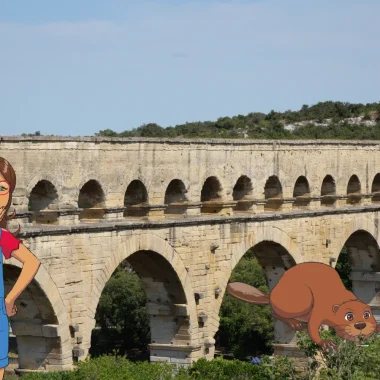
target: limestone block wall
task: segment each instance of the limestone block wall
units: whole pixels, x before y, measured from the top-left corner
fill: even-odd
[[[267,274],[269,287],[273,288],[285,269],[303,261],[318,261],[333,265],[344,245],[348,242],[351,249],[352,262],[360,261],[368,264],[354,269],[357,287],[370,304],[378,308],[378,261],[372,254],[373,247],[377,247],[378,255],[379,233],[377,225],[380,207],[366,206],[349,213],[338,210],[318,214],[308,211],[247,217],[213,217],[212,222],[206,217],[190,220],[130,224],[126,222],[83,225],[73,228],[65,227],[24,228],[25,244],[41,259],[43,271],[36,282],[43,289],[49,289],[48,297],[36,308],[42,308],[44,303],[51,304],[55,312],[63,321],[64,331],[60,330],[61,343],[75,351],[78,359],[84,360],[90,346],[91,332],[95,325],[94,315],[101,293],[112,273],[123,260],[127,259],[139,274],[147,294],[152,333],[151,360],[177,362],[187,365],[201,357],[212,358],[214,351],[214,337],[219,325],[219,309],[232,271],[249,247],[253,249]],[[49,368],[53,365],[69,365],[71,359],[66,354],[68,348],[62,348],[60,357],[55,357],[46,352],[40,355],[38,367]],[[294,335],[281,324],[276,324],[276,335],[278,344],[294,344]],[[20,316],[20,322],[42,324],[26,313]],[[16,324],[13,332],[18,335]],[[358,233],[363,234],[352,240]],[[10,264],[16,263],[11,259]]]
[[[200,202],[203,185],[208,177],[216,177],[219,188],[214,190],[224,201],[233,200],[234,188],[239,178],[245,176],[249,179],[251,188],[249,197],[256,199],[265,199],[265,187],[269,178],[275,176],[279,181],[283,198],[293,198],[295,188],[302,189],[302,181],[297,183],[301,176],[306,178],[310,197],[320,197],[323,181],[328,174],[334,180],[337,195],[346,195],[349,187],[353,192],[358,187],[353,183],[348,186],[352,176],[356,175],[362,195],[371,193],[378,168],[380,154],[378,142],[332,141],[282,141],[250,140],[200,140],[115,138],[43,137],[1,137],[0,145],[2,156],[9,160],[16,169],[17,177],[17,188],[14,201],[18,212],[25,211],[32,191],[39,181],[46,180],[53,186],[58,198],[56,202],[59,207],[77,207],[80,191],[84,185],[90,181],[96,181],[104,195],[104,200],[97,200],[106,207],[122,207],[128,186],[135,180],[140,180],[146,189],[148,203],[154,205],[164,204],[166,191],[172,180],[179,179],[186,190],[186,197],[190,203]],[[380,190],[379,185],[375,185],[376,191]]]

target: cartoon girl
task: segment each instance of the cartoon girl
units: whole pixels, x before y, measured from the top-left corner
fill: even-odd
[[[40,266],[40,261],[23,245],[21,240],[17,239],[16,237],[20,230],[20,225],[17,231],[13,234],[6,229],[7,221],[15,217],[15,210],[12,215],[8,216],[8,211],[12,202],[12,194],[15,188],[16,182],[16,176],[14,170],[8,161],[0,157],[0,380],[3,379],[5,368],[8,364],[9,324],[8,317],[16,315],[17,309],[15,301],[35,276]],[[21,273],[13,287],[6,297],[4,298],[3,264],[2,260],[3,254],[6,259],[14,257],[23,264]]]

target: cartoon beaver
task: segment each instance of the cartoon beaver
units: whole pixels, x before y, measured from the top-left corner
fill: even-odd
[[[228,284],[227,292],[237,299],[254,304],[270,304],[273,312],[271,316],[286,323],[295,331],[300,331],[304,329],[302,322],[308,322],[308,332],[311,339],[325,350],[336,349],[335,343],[328,339],[322,340],[319,334],[319,327],[323,324],[334,328],[337,335],[346,340],[354,341],[360,336],[367,339],[377,331],[380,331],[380,326],[376,322],[369,306],[361,301],[351,292],[345,288],[336,270],[326,264],[313,262],[299,264],[286,271],[270,294],[268,295],[249,285],[238,282]]]

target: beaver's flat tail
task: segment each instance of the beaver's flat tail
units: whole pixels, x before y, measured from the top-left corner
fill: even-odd
[[[232,296],[238,299],[249,303],[256,304],[268,304],[270,303],[269,299],[269,295],[262,292],[256,288],[246,284],[239,282],[229,283],[227,287],[227,292]]]

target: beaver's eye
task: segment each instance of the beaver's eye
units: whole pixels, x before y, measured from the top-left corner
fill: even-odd
[[[354,318],[354,314],[352,312],[348,312],[345,316],[345,319],[348,321],[352,321]]]
[[[368,319],[370,316],[371,315],[369,311],[365,311],[363,315],[364,319]]]

